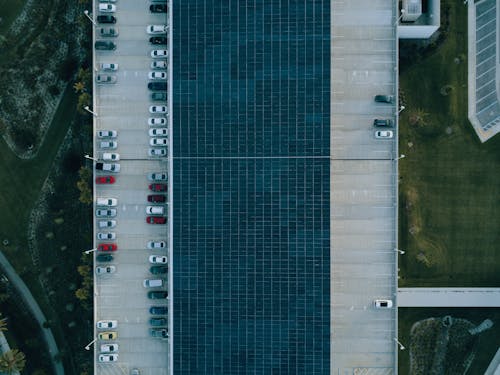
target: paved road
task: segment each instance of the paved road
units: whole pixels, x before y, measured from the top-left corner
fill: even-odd
[[[47,320],[39,306],[26,285],[18,275],[2,252],[0,250],[0,267],[5,273],[9,280],[19,293],[21,297],[25,302],[34,317],[40,326],[45,341],[49,349],[52,365],[56,375],[64,375],[64,369],[62,363],[53,359],[59,352],[55,339],[50,328],[44,328],[43,325]]]
[[[500,288],[398,288],[398,306],[401,307],[500,307]]]

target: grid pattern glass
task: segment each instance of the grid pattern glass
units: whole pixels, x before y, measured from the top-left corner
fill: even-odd
[[[174,67],[173,96],[173,203],[174,353],[173,364],[174,374],[328,374],[330,369],[330,248],[329,213],[330,41],[330,0],[281,1],[277,0],[184,0],[173,3]]]

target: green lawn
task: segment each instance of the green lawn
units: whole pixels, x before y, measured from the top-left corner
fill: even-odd
[[[447,315],[457,318],[461,318],[466,319],[477,325],[486,319],[491,319],[494,324],[491,329],[480,334],[477,349],[476,356],[467,374],[483,374],[486,369],[493,358],[500,345],[500,308],[399,308],[399,318],[398,335],[400,342],[408,349],[403,351],[399,351],[398,362],[398,370],[399,374],[410,374],[409,362],[410,332],[412,325],[418,321],[432,317],[441,318]]]
[[[441,6],[450,5],[450,26],[447,39],[434,53],[411,67],[402,67],[403,72],[400,78],[401,96],[406,109],[402,113],[400,124],[400,152],[407,157],[400,161],[400,228],[399,247],[407,252],[400,258],[400,286],[485,286],[500,287],[499,269],[500,217],[500,135],[481,144],[467,119],[467,25],[466,8],[463,3],[446,0]],[[424,125],[409,124],[419,114],[424,120]]]

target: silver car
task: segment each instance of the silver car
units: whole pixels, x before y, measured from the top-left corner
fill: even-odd
[[[148,180],[153,181],[167,181],[167,177],[168,178],[166,173],[154,172],[149,174],[148,175]]]
[[[164,148],[152,148],[148,150],[148,155],[151,156],[166,156],[167,154],[167,150]]]
[[[96,216],[99,217],[115,217],[117,214],[117,210],[115,209],[97,209],[96,212]]]
[[[108,232],[106,233],[102,232],[98,232],[97,235],[97,239],[102,240],[112,240],[116,239],[116,233],[114,232]]]
[[[116,83],[117,79],[118,78],[114,75],[101,74],[97,74],[96,78],[96,82],[99,84],[112,84]]]
[[[100,69],[106,71],[117,71],[118,69],[118,64],[116,63],[101,63],[100,65]]]

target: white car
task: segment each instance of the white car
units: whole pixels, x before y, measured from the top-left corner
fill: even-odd
[[[153,137],[162,136],[168,136],[168,129],[164,128],[154,128],[149,130],[149,136]]]
[[[102,232],[98,232],[97,235],[97,239],[102,240],[112,240],[116,239],[116,233],[114,232],[110,232],[104,233]]]
[[[148,78],[152,80],[158,79],[165,80],[167,79],[167,74],[166,72],[153,71],[148,73]]]
[[[393,138],[393,131],[383,130],[379,130],[381,131],[375,131],[375,138],[380,139],[388,139]]]
[[[392,308],[393,304],[392,300],[378,299],[374,301],[374,304],[375,308],[382,309],[388,309]]]
[[[146,288],[158,287],[162,287],[163,285],[163,280],[161,279],[145,279],[143,282],[143,286]]]
[[[97,200],[96,204],[99,206],[103,206],[112,207],[117,206],[117,199],[115,198],[97,198]]]
[[[116,362],[118,361],[118,354],[100,354],[99,357],[99,362],[103,363]]]
[[[116,267],[114,266],[100,266],[96,267],[95,271],[97,275],[108,274],[110,274],[115,273],[116,269]]]
[[[153,61],[151,64],[151,68],[154,69],[166,69],[168,66],[168,64],[166,60],[156,60],[158,61]]]
[[[100,351],[103,353],[116,353],[119,351],[119,347],[118,344],[102,344],[100,347]]]
[[[116,138],[117,136],[117,131],[115,130],[99,130],[101,131],[97,131],[97,137],[100,138]]]
[[[117,214],[117,210],[115,209],[97,209],[96,212],[96,216],[99,217],[115,217]]]
[[[167,264],[167,256],[156,255],[152,255],[150,256],[149,257],[149,262],[153,264]]]
[[[151,53],[151,57],[154,58],[164,58],[168,57],[168,51],[166,50],[152,50]]]
[[[168,138],[151,138],[150,141],[150,145],[153,146],[167,147],[168,145]]]
[[[103,3],[100,3],[99,6],[99,11],[102,12],[109,13],[116,12],[116,5]]]
[[[117,71],[118,69],[118,64],[116,63],[101,63],[100,65],[100,69],[104,71]]]
[[[117,147],[117,142],[115,141],[102,141],[99,143],[99,147],[103,149],[116,149]]]
[[[167,124],[167,119],[165,118],[149,118],[148,121],[148,125],[151,126],[166,126]]]
[[[154,172],[149,174],[148,175],[147,177],[149,181],[167,181],[168,178],[166,173]]]
[[[116,328],[118,323],[117,320],[99,320],[96,325],[98,329],[105,329],[112,328]]]
[[[167,106],[156,106],[154,105],[149,107],[149,112],[152,113],[158,113],[163,114],[167,113]]]
[[[99,162],[95,164],[95,169],[107,172],[112,172],[117,173],[119,172],[121,168],[119,163],[103,163]]]
[[[146,29],[147,33],[150,34],[163,34],[167,33],[168,29],[168,26],[166,25],[148,25]]]
[[[101,84],[113,84],[117,82],[117,78],[115,75],[103,74],[97,74],[96,77],[96,83]]]
[[[148,151],[148,155],[151,156],[166,156],[167,154],[167,150],[164,148],[150,148]]]
[[[99,220],[98,223],[98,228],[101,229],[112,228],[116,227],[116,220]]]
[[[162,206],[146,206],[146,214],[151,215],[163,215],[164,213],[164,207]]]
[[[162,249],[166,248],[166,242],[164,241],[148,241],[147,246],[148,249]]]
[[[104,153],[102,157],[103,160],[106,161],[119,161],[120,159],[120,155],[117,153]]]

